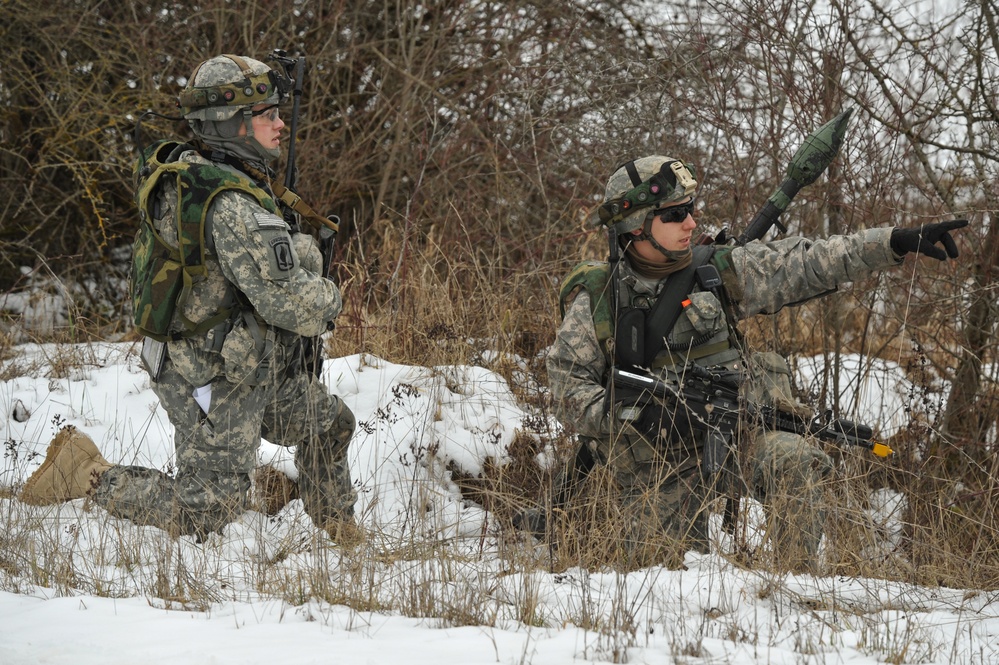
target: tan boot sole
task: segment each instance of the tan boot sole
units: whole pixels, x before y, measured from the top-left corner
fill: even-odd
[[[85,496],[64,496],[55,491],[49,495],[35,495],[35,486],[46,477],[47,472],[55,472],[53,468],[56,459],[68,445],[72,444],[77,430],[71,427],[66,427],[57,434],[49,445],[46,453],[46,457],[41,466],[29,477],[21,491],[20,500],[24,503],[31,505],[53,505]],[[98,452],[96,458],[85,451],[79,451],[85,453],[74,460],[78,466],[82,463],[99,461],[108,464]],[[70,489],[70,483],[64,480],[62,490],[65,495]],[[81,432],[79,436],[85,437],[90,442],[89,438]]]
[[[68,436],[57,435],[50,444],[47,450],[45,459],[40,467],[29,477],[24,486],[21,493],[20,500],[24,503],[31,505],[48,505],[61,502],[60,501],[39,497],[32,497],[31,494],[35,485],[45,474],[53,464],[54,460],[69,440]]]

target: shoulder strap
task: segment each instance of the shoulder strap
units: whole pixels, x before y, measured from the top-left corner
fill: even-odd
[[[673,274],[668,279],[666,285],[646,319],[645,330],[645,367],[649,365],[665,344],[665,338],[675,323],[683,307],[682,302],[690,292],[697,269],[709,261],[715,250],[715,245],[696,245],[692,251],[693,255],[691,264],[683,270]]]
[[[201,335],[228,318],[232,311],[224,309],[203,321],[197,322],[187,319],[183,312],[183,305],[189,297],[194,284],[207,275],[205,225],[209,210],[216,197],[224,191],[235,190],[252,196],[263,207],[270,212],[276,212],[276,206],[272,198],[262,189],[247,179],[212,165],[174,162],[178,193],[183,195],[183,199],[177,207],[176,225],[181,263],[183,268],[183,284],[177,300],[179,316],[192,335]]]

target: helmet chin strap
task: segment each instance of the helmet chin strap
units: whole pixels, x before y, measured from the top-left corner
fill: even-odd
[[[654,237],[651,232],[655,217],[651,215],[647,215],[646,219],[642,228],[642,232],[637,237],[638,239],[647,241],[667,259],[671,259],[675,258],[675,252],[671,252],[659,244]]]
[[[229,152],[242,160],[258,161],[264,164],[280,158],[280,148],[266,149],[256,138],[253,131],[252,118],[252,109],[247,108],[226,121],[207,121],[195,119],[188,121],[195,134],[211,148]],[[240,123],[247,129],[244,135],[239,134]]]

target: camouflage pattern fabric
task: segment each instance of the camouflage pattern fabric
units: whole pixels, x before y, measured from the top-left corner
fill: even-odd
[[[140,225],[133,247],[132,271],[130,277],[135,328],[142,334],[164,341],[172,323],[175,306],[187,297],[182,285],[188,281],[197,281],[204,275],[203,258],[204,225],[214,196],[225,189],[243,190],[268,211],[274,212],[277,207],[269,194],[247,179],[229,170],[190,161],[168,161],[173,152],[182,148],[177,142],[164,140],[145,150],[142,160],[138,160],[132,177],[137,186],[135,200],[140,213]],[[183,190],[183,198],[179,203],[183,212],[179,217],[171,235],[179,240],[177,245],[161,243],[154,228],[152,197],[156,199],[166,179],[171,180],[171,191]],[[228,310],[215,312],[209,320],[185,321],[185,334],[203,334],[228,316]]]
[[[619,492],[619,509],[626,535],[625,566],[667,562],[686,549],[707,550],[707,513],[717,488],[707,486],[700,473],[701,441],[690,437],[667,441],[652,441],[608,411],[605,386],[609,365],[595,332],[588,292],[580,289],[568,306],[546,362],[557,418],[571,425],[597,460],[611,471]],[[733,249],[728,256],[731,269],[722,273],[737,318],[778,311],[783,306],[826,293],[839,285],[901,263],[889,248],[890,227],[814,241],[796,237],[768,243],[754,242]],[[755,432],[741,443],[745,470],[737,481],[764,504],[777,554],[793,567],[810,566],[820,540],[825,517],[820,499],[823,483],[833,468],[829,457],[799,435]],[[728,325],[725,310],[712,293],[697,292],[698,307],[689,314],[685,309],[667,338],[675,348],[696,338],[720,339]],[[640,277],[622,261],[622,281],[636,307],[653,303],[664,283]],[[748,364],[738,349],[732,348],[696,360],[697,365],[736,368]],[[665,382],[676,383],[670,367],[655,370]]]
[[[239,290],[254,308],[237,319],[228,333],[215,328],[206,335],[168,342],[168,357],[159,380],[152,385],[175,428],[176,475],[134,466],[118,466],[103,474],[94,494],[94,501],[116,516],[166,529],[172,533],[203,535],[235,519],[245,508],[261,436],[278,445],[295,446],[300,490],[306,510],[320,528],[352,519],[355,499],[345,456],[355,425],[352,412],[311,374],[301,370],[301,339],[320,334],[341,310],[341,296],[335,284],[310,269],[322,264],[316,243],[307,236],[290,237],[287,224],[243,192],[226,191],[212,204],[206,277],[193,285],[190,296],[174,316],[173,329],[182,330],[181,314],[197,322],[222,308],[230,294],[230,284]],[[165,186],[157,228],[169,243],[177,241],[170,221],[177,202],[176,190]],[[207,415],[195,401],[192,391],[201,386],[211,386],[211,403]],[[189,152],[182,159],[204,161],[197,153]]]

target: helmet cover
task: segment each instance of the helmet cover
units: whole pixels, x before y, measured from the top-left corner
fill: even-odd
[[[648,209],[670,203],[682,201],[695,194],[698,184],[694,176],[693,168],[680,160],[665,156],[653,155],[624,163],[610,176],[605,189],[604,202],[591,218],[592,225],[603,225],[614,228],[618,233],[625,233],[641,227]]]
[[[178,98],[184,117],[190,120],[223,121],[231,119],[239,110],[261,104],[278,104],[286,99],[292,87],[292,83],[284,73],[273,69],[263,62],[247,57],[226,54],[214,57],[200,64],[192,74],[187,85]]]

